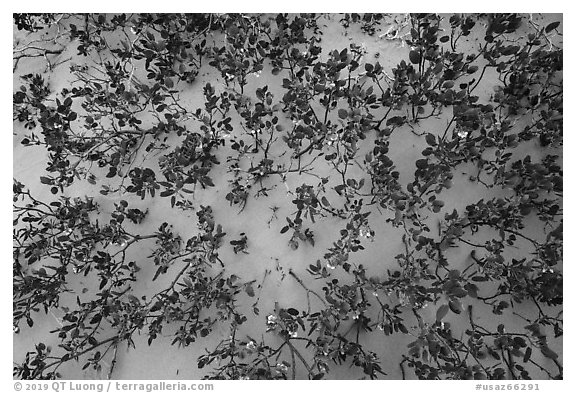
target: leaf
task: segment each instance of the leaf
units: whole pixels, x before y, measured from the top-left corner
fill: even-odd
[[[551,359],[557,359],[558,357],[558,355],[546,345],[542,345],[540,348],[541,351],[544,356]]]
[[[467,72],[468,74],[472,74],[476,72],[478,70],[478,66],[474,65],[468,67]]]
[[[434,135],[430,133],[428,133],[425,138],[428,145],[432,146],[436,146],[436,139]]]
[[[478,288],[475,284],[469,283],[467,283],[464,287],[469,295],[473,298],[477,298],[478,296]]]
[[[554,22],[553,22],[546,26],[548,27],[545,28],[545,32],[548,33],[557,28],[560,24],[560,22],[558,21]]]
[[[342,191],[344,190],[345,186],[346,185],[340,184],[336,186],[335,185],[334,190],[340,195],[342,195]]]
[[[140,303],[139,299],[136,296],[129,294],[127,295],[126,296],[127,300],[131,303],[135,305],[139,305]]]
[[[420,159],[416,161],[416,167],[419,169],[425,169],[428,165],[428,160],[426,159]]]
[[[102,318],[102,314],[95,314],[92,318],[89,323],[92,324],[97,324]]]
[[[449,307],[454,313],[459,314],[462,312],[462,306],[459,300],[457,299],[453,299],[449,301]]]
[[[164,273],[164,268],[163,266],[159,266],[154,275],[152,281],[155,281],[158,277],[159,275]]]
[[[523,361],[524,363],[529,362],[527,361],[531,359],[530,358],[532,353],[532,349],[531,347],[527,347],[525,351],[524,358],[523,356]]]
[[[281,229],[280,233],[282,234],[288,231],[289,230],[289,226],[285,226]]]
[[[414,64],[419,64],[421,59],[420,52],[420,51],[415,49],[415,50],[410,51],[409,56],[410,61]]]
[[[108,178],[113,178],[117,173],[117,168],[115,167],[110,167],[109,170],[108,174],[105,176]]]
[[[447,314],[449,310],[449,306],[445,304],[438,308],[436,315],[436,320],[437,322],[441,322],[442,320]]]
[[[348,116],[348,111],[344,109],[339,109],[338,111],[338,115],[340,119],[346,119]]]
[[[211,178],[209,177],[204,177],[202,181],[205,185],[207,185],[211,187],[214,187],[214,184]]]
[[[299,315],[299,311],[293,308],[289,308],[285,311],[289,312],[287,313],[293,316],[297,316]]]

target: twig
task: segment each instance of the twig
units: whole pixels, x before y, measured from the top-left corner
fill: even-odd
[[[114,345],[114,349],[113,356],[110,366],[107,377],[108,380],[110,380],[114,370],[115,366],[117,362],[117,355],[118,347],[118,343],[116,343],[112,345]]]
[[[406,380],[406,376],[404,367],[403,362],[404,364],[407,360],[408,359],[404,356],[403,355],[403,359],[399,364],[401,370],[402,376],[402,380]]]
[[[309,375],[313,375],[313,371],[311,367],[309,366],[307,362],[304,358],[300,353],[293,345],[289,340],[288,338],[285,338],[285,341],[290,348],[293,353],[295,353],[301,361],[307,370]]]
[[[296,378],[296,366],[294,350],[292,346],[289,346],[290,351],[291,355],[292,367],[291,373],[292,371],[292,380],[295,380]]]
[[[46,59],[46,55],[51,54],[60,54],[64,51],[62,50],[51,50],[47,49],[40,53],[26,54],[24,53],[12,58],[15,62],[13,66],[13,72],[15,72],[19,63],[20,59],[24,58],[45,57]]]
[[[315,295],[326,307],[327,305],[327,304],[325,300],[319,295],[315,292],[309,289],[298,276],[294,273],[292,269],[291,270],[290,268],[289,273],[307,292],[307,293],[311,293]]]

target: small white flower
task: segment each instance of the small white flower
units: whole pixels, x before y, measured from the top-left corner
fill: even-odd
[[[335,269],[335,266],[330,263],[332,262],[328,261],[326,265],[327,268],[333,270]]]
[[[294,338],[298,337],[298,333],[295,331],[293,332],[289,332],[290,337]]]
[[[463,138],[467,137],[468,133],[467,131],[463,130],[459,130],[457,133],[457,135],[461,138]]]
[[[246,348],[250,351],[252,351],[256,350],[256,346],[254,342],[255,341],[250,341],[250,342],[246,344]]]
[[[286,372],[288,371],[288,367],[284,364],[280,363],[277,363],[275,367],[276,367],[277,371],[282,372]]]
[[[268,315],[266,324],[267,328],[266,331],[268,331],[275,330],[277,326],[277,321],[276,323],[277,317],[274,315]]]
[[[13,327],[13,332],[16,334],[18,334],[20,331],[19,327],[15,325]]]
[[[267,323],[275,323],[277,319],[277,317],[275,315],[271,314],[267,316]]]
[[[409,300],[405,293],[401,292],[398,294],[399,302],[403,307],[409,303]]]

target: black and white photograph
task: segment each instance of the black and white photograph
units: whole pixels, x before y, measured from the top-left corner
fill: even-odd
[[[177,390],[180,382],[196,381],[199,390],[211,390],[213,380],[258,380],[309,381],[322,380],[371,381],[474,380],[467,392],[492,379],[514,384],[513,390],[546,390],[534,383],[564,379],[563,202],[563,31],[569,15],[548,12],[468,13],[362,13],[348,12],[198,13],[190,3],[184,12],[12,13],[12,379],[7,386],[55,389],[53,383],[26,385],[27,380],[77,381],[59,391],[99,389],[96,381],[163,380],[158,390]],[[359,4],[348,4],[343,10],[363,9]],[[385,385],[364,385],[363,389],[383,389]]]

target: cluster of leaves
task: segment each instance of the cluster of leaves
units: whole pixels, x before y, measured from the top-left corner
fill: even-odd
[[[34,32],[43,29],[53,21],[54,21],[54,15],[47,13],[39,14],[41,13],[14,13],[13,16],[14,23],[19,30],[25,30],[30,32]]]
[[[362,31],[371,36],[375,34],[378,27],[384,18],[384,15],[379,13],[366,13],[364,14],[352,13],[350,14],[344,14],[344,17],[340,20],[343,26],[347,28],[351,25],[359,24]]]
[[[558,151],[562,146],[562,48],[556,44],[559,22],[538,26],[532,19],[514,14],[451,15],[408,14],[407,55],[388,74],[380,62],[367,62],[365,48],[356,44],[323,53],[319,14],[261,16],[234,14],[72,15],[57,23],[93,62],[69,67],[76,79],[73,87],[52,93],[41,75],[29,74],[14,96],[13,117],[29,131],[21,144],[43,146],[48,151],[47,175],[39,178],[59,199],[47,203],[33,197],[23,184],[14,181],[14,331],[19,331],[22,319],[31,327],[38,312],[63,311],[62,326],[54,331],[61,341],[57,351],[40,342],[14,369],[14,376],[26,379],[59,378],[58,368],[70,360],[86,360],[83,367],[101,370],[103,359],[113,356],[121,342],[134,346],[133,334],[146,332],[149,346],[173,325],[172,345],[187,346],[212,333],[217,324],[227,325],[231,335],[198,359],[198,368],[209,368],[207,379],[329,379],[332,366],[350,364],[372,379],[389,374],[366,344],[368,335],[401,336],[411,340],[398,365],[405,378],[405,365],[420,379],[529,379],[537,375],[562,379],[562,366],[551,342],[562,335],[562,168]],[[215,187],[213,172],[223,161],[232,175],[225,199],[242,212],[251,197],[267,197],[281,180],[296,209],[279,232],[290,232],[288,247],[315,246],[325,234],[314,230],[320,221],[332,220],[344,224],[321,260],[308,264],[306,278],[291,269],[288,275],[306,295],[306,309],[278,304],[264,316],[265,333],[259,341],[244,329],[243,303],[255,294],[253,282],[228,273],[218,251],[229,244],[233,254],[248,253],[248,235],[224,243],[225,234],[209,206],[195,206],[189,199],[201,188]],[[115,204],[109,220],[95,217],[101,211],[93,198],[67,198],[66,188],[83,179],[99,187],[101,195],[135,194],[136,199],[170,198],[170,206],[196,210],[197,233],[186,240],[166,221],[153,233],[138,233],[138,226],[148,219],[148,209],[131,207],[125,199]],[[385,223],[402,232],[404,251],[394,257],[373,254],[376,264],[363,264],[364,251]],[[404,179],[393,160],[395,135],[410,132],[424,147],[414,164],[413,179]],[[462,171],[475,171],[465,179],[486,190],[486,195],[448,213],[444,202]],[[179,97],[189,83],[194,88],[201,67],[211,67],[223,77],[224,89],[212,81],[202,86],[203,107],[191,108]],[[355,24],[372,36],[387,17],[381,14],[346,14],[340,19],[346,28]],[[472,311],[480,308],[497,315],[514,316],[526,329],[479,325]],[[152,265],[152,281],[171,280],[162,291],[141,295],[132,287]],[[17,28],[34,31],[54,22],[54,16],[15,14]],[[147,267],[131,259],[130,248],[154,239]],[[499,78],[489,98],[474,94],[483,78],[492,71]],[[290,174],[319,178],[317,186],[304,181],[292,191],[286,181]],[[251,86],[268,66],[278,86]],[[96,285],[78,294],[71,277],[82,274]],[[460,246],[469,250],[468,265],[460,268],[452,250]],[[470,36],[481,37],[477,50],[459,51]],[[446,119],[445,129],[430,130],[425,119]],[[519,314],[515,305],[523,303],[536,310],[527,316]],[[61,297],[76,294],[75,306],[60,306]],[[537,141],[544,154],[522,154]],[[423,308],[435,308],[435,319],[427,321]],[[394,259],[394,268],[382,269],[380,260]],[[542,235],[525,230],[538,220]],[[314,170],[317,164],[332,171],[329,177]],[[516,33],[522,25],[531,31],[523,37]],[[514,249],[522,249],[522,257],[510,256]],[[257,316],[260,295],[251,309]],[[284,88],[279,101],[272,92]],[[431,230],[432,223],[438,223],[438,234]]]

